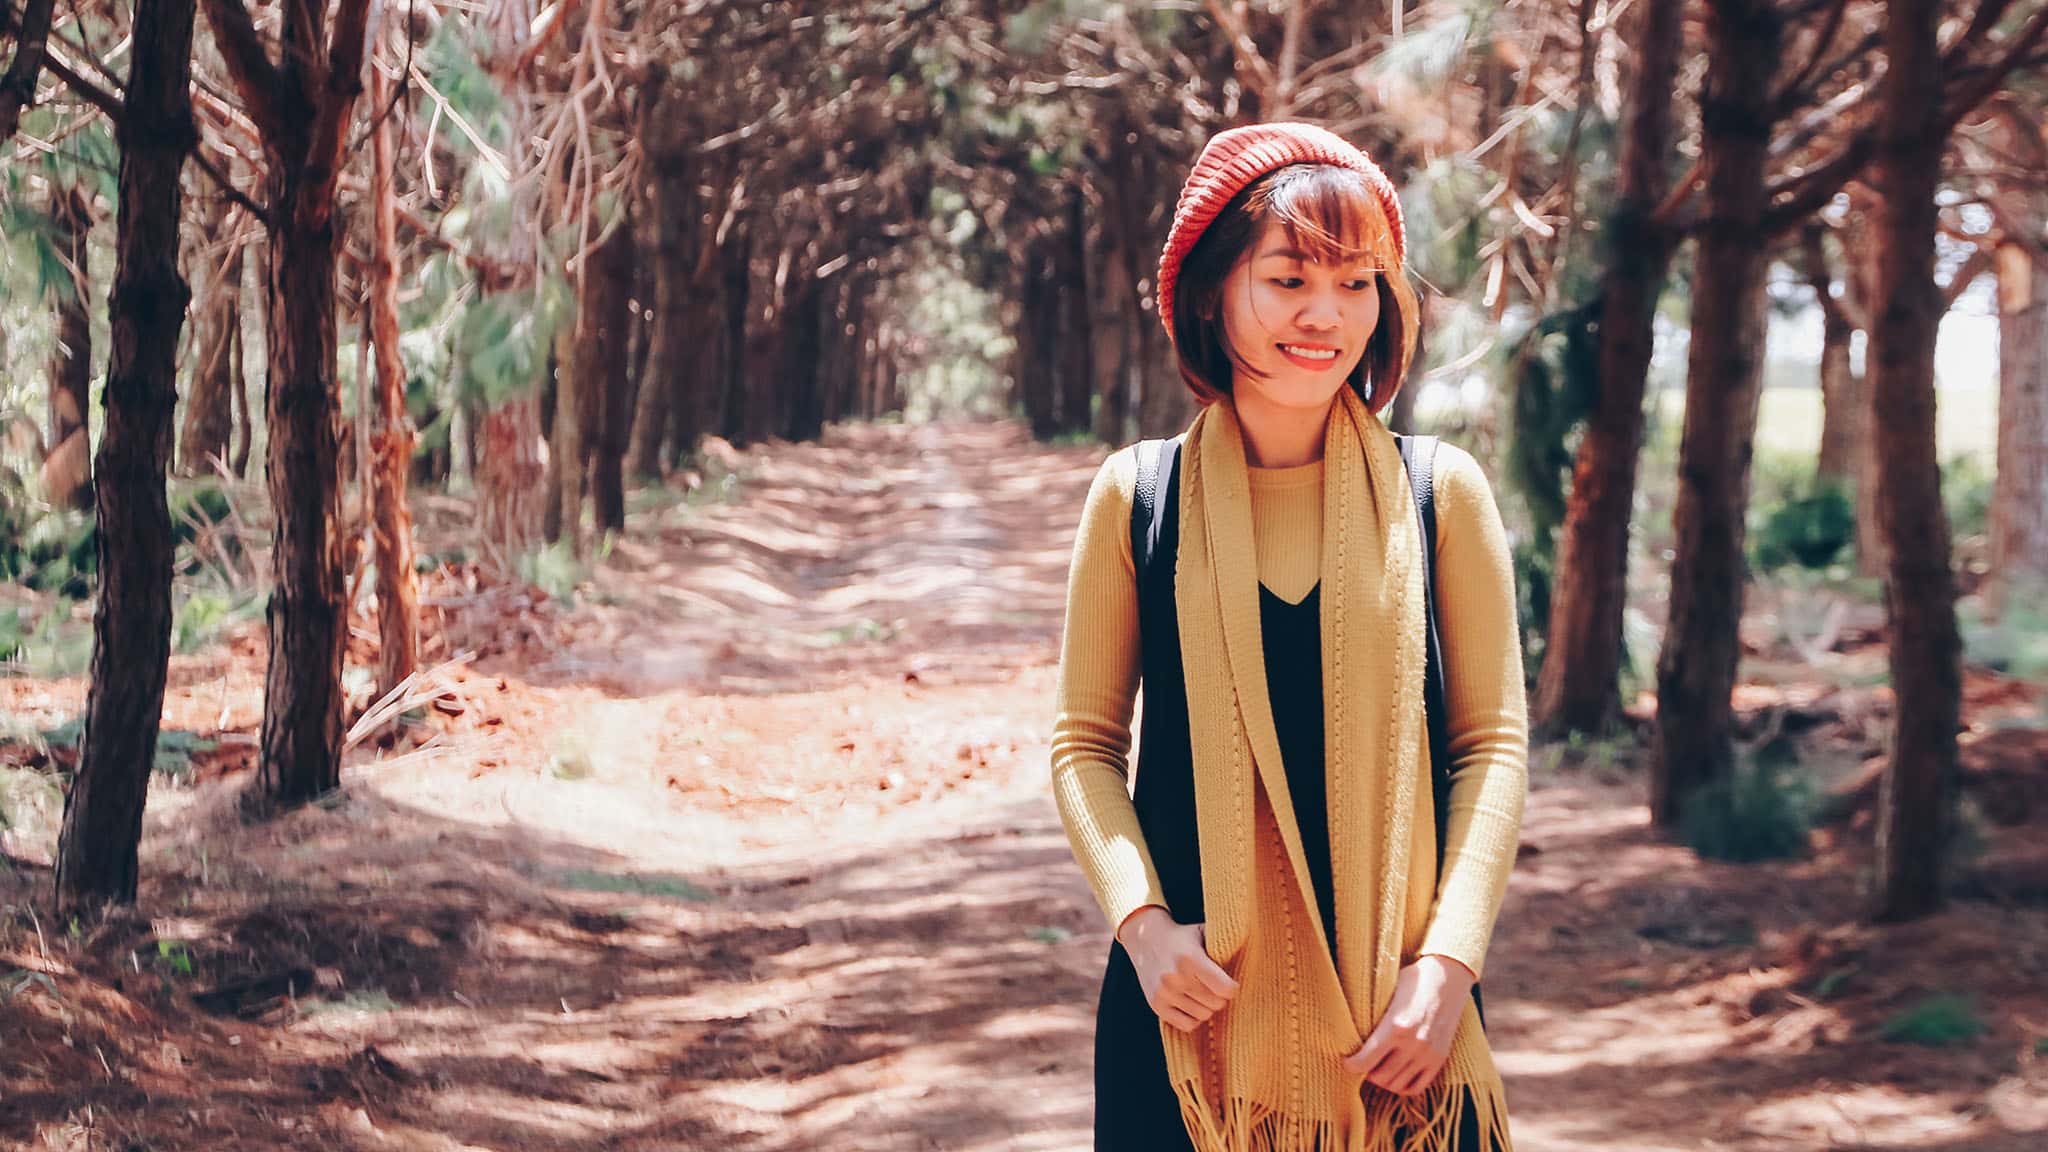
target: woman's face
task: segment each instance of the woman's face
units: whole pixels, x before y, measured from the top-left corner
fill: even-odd
[[[1324,410],[1359,363],[1376,328],[1380,312],[1379,273],[1368,256],[1343,264],[1317,263],[1291,245],[1285,228],[1268,225],[1224,280],[1220,301],[1224,330],[1231,347],[1264,378],[1235,370],[1232,387],[1236,403],[1258,402],[1279,407]]]

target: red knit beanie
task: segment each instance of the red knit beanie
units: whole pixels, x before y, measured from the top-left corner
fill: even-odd
[[[1298,163],[1322,163],[1353,169],[1364,176],[1391,227],[1396,264],[1405,261],[1405,233],[1400,203],[1393,184],[1366,154],[1329,130],[1303,123],[1279,122],[1239,126],[1215,135],[1203,149],[1180,192],[1175,215],[1160,261],[1157,280],[1158,311],[1169,338],[1173,339],[1173,298],[1181,264],[1218,213],[1245,187],[1274,170]]]

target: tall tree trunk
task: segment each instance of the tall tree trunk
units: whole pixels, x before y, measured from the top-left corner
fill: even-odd
[[[1086,196],[1077,185],[1068,190],[1064,229],[1058,239],[1055,263],[1060,312],[1056,362],[1059,430],[1068,434],[1090,431],[1093,421],[1091,402],[1094,390],[1093,346],[1088,280]]]
[[[233,383],[233,401],[235,416],[233,455],[230,467],[236,478],[246,478],[253,447],[255,428],[249,403],[248,384],[244,370],[244,318],[241,313],[241,303],[243,289],[241,263],[247,259],[246,253],[237,256],[238,266],[234,284],[237,316],[232,326],[231,376]],[[258,240],[257,254],[259,267],[267,267],[267,245]]]
[[[310,800],[339,786],[342,709],[341,680],[346,609],[342,574],[339,455],[337,432],[335,254],[338,237],[331,216],[309,216],[292,210],[302,198],[303,173],[273,161],[268,183],[273,214],[266,302],[270,325],[266,398],[268,488],[274,509],[273,590],[268,611],[270,642],[262,731],[261,788],[269,800],[286,806]]]
[[[564,364],[551,352],[552,368],[547,377],[553,386],[542,395],[543,433],[548,443],[547,482],[543,510],[543,535],[551,545],[567,541],[572,556],[583,557],[582,525],[588,453],[584,437],[585,421],[580,417],[585,380],[575,371],[575,345],[581,337],[573,332],[578,320],[572,318],[569,322],[570,361]],[[586,282],[590,278],[587,264],[578,278]],[[583,290],[579,287],[578,319],[582,310]]]
[[[721,249],[721,299],[724,305],[721,357],[718,374],[724,396],[721,420],[721,435],[736,447],[748,443],[749,415],[747,336],[749,328],[749,292],[751,284],[751,221],[742,218],[729,233]]]
[[[1057,435],[1061,427],[1059,405],[1059,347],[1060,302],[1057,261],[1052,250],[1057,238],[1040,236],[1030,243],[1025,261],[1020,336],[1015,355],[1015,378],[1024,413],[1035,438],[1046,441]]]
[[[92,220],[90,196],[80,184],[52,180],[49,216],[56,246],[67,265],[68,281],[60,283],[53,292],[56,316],[56,341],[49,358],[49,454],[41,469],[46,498],[56,506],[86,509],[94,507],[88,415],[90,402],[92,338],[88,243]]]
[[[1877,147],[1879,222],[1876,322],[1871,330],[1873,437],[1882,464],[1872,475],[1890,557],[1887,592],[1893,708],[1891,748],[1881,794],[1877,839],[1879,919],[1896,920],[1927,915],[1942,904],[1941,878],[1949,836],[1961,695],[1960,642],[1955,614],[1949,526],[1941,497],[1935,433],[1934,353],[1942,299],[1934,278],[1937,194],[1948,129],[1943,113],[1943,77],[1937,41],[1940,0],[1891,0],[1884,25],[1887,68]]]
[[[1129,416],[1132,329],[1130,325],[1134,292],[1120,246],[1129,240],[1118,236],[1114,227],[1106,225],[1097,231],[1093,328],[1096,408],[1093,429],[1096,440],[1116,446],[1125,443]]]
[[[117,270],[110,304],[111,352],[96,496],[100,577],[94,615],[94,641],[79,766],[68,796],[57,853],[56,894],[60,915],[82,912],[103,901],[131,902],[135,899],[143,812],[157,742],[170,646],[173,538],[164,482],[171,455],[177,345],[189,292],[177,268],[183,156],[196,141],[188,95],[195,0],[136,0],[132,30],[132,53],[125,109],[116,130],[120,147]]]
[[[646,364],[640,380],[632,422],[631,445],[625,469],[635,476],[658,481],[662,474],[662,445],[672,425],[676,392],[675,379],[689,350],[681,344],[691,302],[686,279],[691,268],[688,216],[694,209],[694,194],[688,186],[687,170],[656,158],[649,180],[650,202],[646,208],[654,238],[650,258],[653,287]]]
[[[416,437],[406,406],[406,373],[400,350],[392,131],[389,117],[379,116],[371,133],[372,163],[370,194],[373,231],[369,281],[369,321],[375,349],[377,401],[372,442],[373,538],[377,578],[379,638],[378,693],[389,693],[416,670],[418,653],[417,604],[418,594],[407,486]],[[369,69],[371,107],[382,108],[389,100],[390,83],[374,60]]]
[[[786,439],[799,442],[817,440],[822,433],[823,420],[819,373],[824,327],[827,320],[826,289],[813,277],[805,273],[794,288],[784,317],[783,360],[779,373],[787,410],[781,432]]]
[[[1994,609],[2000,613],[2014,593],[2032,595],[2048,590],[2048,269],[2021,244],[2005,243],[1998,249],[2000,328],[2000,380],[1995,483],[1990,512],[1991,557]]]
[[[1824,416],[1815,475],[1821,480],[1848,485],[1856,473],[1853,456],[1861,381],[1852,369],[1851,342],[1856,328],[1842,302],[1833,295],[1834,277],[1824,248],[1825,226],[1815,221],[1802,230],[1801,242],[1804,271],[1823,314],[1823,337],[1819,381]]]
[[[627,448],[634,395],[628,335],[632,321],[631,297],[635,278],[635,244],[630,220],[621,220],[604,243],[591,253],[585,268],[583,302],[587,310],[577,346],[573,371],[582,377],[577,386],[584,406],[580,411],[592,421],[585,442],[592,502],[598,531],[624,531],[623,459]]]
[[[2013,597],[2037,598],[2048,591],[2048,262],[2036,257],[2048,218],[2048,196],[2029,184],[2012,184],[1997,195],[1999,222],[2020,235],[2006,238],[1995,251],[2000,327],[1999,402],[1996,449],[1996,476],[1990,510],[1991,578],[1985,591],[1989,612],[2000,617]],[[2048,143],[2039,126],[2011,103],[2001,102],[1996,119],[1998,145],[2019,163],[2032,166],[2048,165]]]
[[[1706,89],[1701,100],[1706,196],[1698,242],[1686,400],[1680,455],[1669,619],[1658,663],[1658,709],[1651,775],[1651,815],[1655,824],[1673,826],[1699,786],[1725,776],[1734,762],[1733,690],[1740,657],[1738,627],[1743,603],[1745,515],[1765,341],[1765,248],[1759,243],[1767,197],[1764,168],[1771,134],[1770,93],[1782,39],[1781,15],[1765,0],[1715,0],[1709,5]]]
[[[179,438],[178,469],[185,476],[212,475],[211,456],[229,460],[237,392],[244,387],[241,354],[241,306],[242,248],[229,234],[230,203],[225,196],[213,195],[201,199],[198,302],[193,326],[198,358],[186,399],[185,418]]]
[[[1553,599],[1533,705],[1534,726],[1545,732],[1597,732],[1613,721],[1618,709],[1630,524],[1644,427],[1644,398],[1652,351],[1654,313],[1666,279],[1671,245],[1651,216],[1666,190],[1672,128],[1670,75],[1675,71],[1681,40],[1681,4],[1650,4],[1637,8],[1635,36],[1641,66],[1632,75],[1616,202],[1607,223],[1605,265],[1602,271],[1598,401],[1577,450],[1571,493],[1559,541]]]

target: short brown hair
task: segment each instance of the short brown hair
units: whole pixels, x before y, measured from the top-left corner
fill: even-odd
[[[1332,164],[1298,164],[1282,167],[1254,181],[1233,197],[1203,232],[1181,266],[1171,301],[1173,334],[1181,375],[1203,404],[1229,396],[1234,369],[1255,372],[1228,343],[1219,305],[1224,280],[1270,223],[1285,228],[1290,243],[1318,261],[1344,261],[1368,254],[1381,256],[1378,282],[1381,318],[1357,367],[1345,382],[1377,413],[1398,390],[1412,358],[1419,320],[1419,301],[1393,254],[1392,229],[1363,174]]]

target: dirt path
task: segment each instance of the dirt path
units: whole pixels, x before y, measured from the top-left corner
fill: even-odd
[[[143,914],[76,939],[22,911],[28,884],[48,884],[30,835],[9,842],[28,862],[0,872],[9,914],[1,929],[0,1147],[204,1149],[1078,1149],[1088,1147],[1091,1006],[1107,939],[1045,791],[1045,751],[1071,530],[1098,453],[1031,446],[1014,426],[834,429],[824,443],[748,453],[733,503],[639,507],[632,531],[567,612],[542,615],[539,639],[485,657],[463,675],[464,712],[424,751],[358,752],[342,801],[252,828],[233,812],[241,774],[156,790],[145,847]],[[1703,864],[1649,834],[1634,784],[1594,768],[1537,774],[1519,866],[1488,969],[1488,1008],[1523,1150],[1919,1148],[2035,1152],[2048,1145],[2048,916],[2037,898],[1968,901],[1931,923],[1880,933],[1855,925],[1855,836],[1808,863],[1754,868]],[[261,667],[243,636],[219,653],[179,660],[167,711],[177,723],[252,732]],[[1978,996],[1990,1031],[1949,1049],[1882,1043],[1877,1025],[1921,997],[1948,990]],[[0,682],[0,707],[53,723],[83,686]]]

